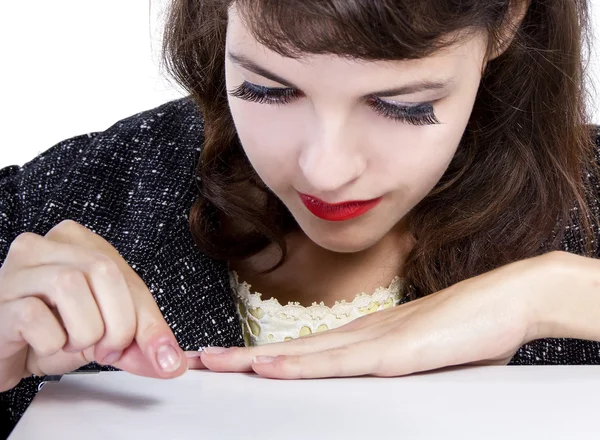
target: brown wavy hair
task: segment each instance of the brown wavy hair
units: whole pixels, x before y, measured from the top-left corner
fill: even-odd
[[[560,248],[565,228],[572,224],[581,226],[585,255],[595,253],[587,179],[594,160],[594,145],[585,106],[583,48],[590,45],[588,26],[588,4],[577,0],[532,0],[508,48],[488,63],[481,82],[473,111],[452,163],[437,185],[409,214],[410,229],[417,242],[407,258],[404,275],[411,283],[413,296],[423,296],[510,262]],[[469,30],[487,30],[490,54],[501,45],[512,9],[507,0],[174,0],[168,12],[163,43],[163,60],[169,73],[186,89],[202,111],[204,122],[204,143],[197,169],[200,195],[191,210],[190,229],[199,249],[220,260],[246,259],[275,242],[283,252],[277,268],[286,258],[285,234],[299,227],[281,201],[265,186],[248,161],[238,139],[227,102],[224,68],[227,9],[234,2],[256,40],[283,56],[298,57],[304,54],[327,54],[371,60],[402,60],[423,58],[457,41],[444,37],[460,34],[467,37]]]

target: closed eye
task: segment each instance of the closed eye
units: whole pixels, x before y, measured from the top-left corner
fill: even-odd
[[[258,85],[245,81],[235,89],[229,92],[230,95],[248,101],[266,104],[286,104],[291,102],[296,98],[297,98],[303,95],[295,89],[291,88],[271,88]]]
[[[413,125],[429,125],[440,124],[435,115],[432,103],[425,103],[412,106],[405,106],[391,103],[380,98],[375,97],[368,99],[368,105],[381,115],[392,120],[407,123]],[[303,93],[293,88],[273,88],[258,85],[245,81],[235,89],[228,91],[229,95],[235,97],[252,102],[275,105],[283,104],[287,104],[303,96]]]

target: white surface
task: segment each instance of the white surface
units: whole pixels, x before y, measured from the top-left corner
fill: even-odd
[[[211,439],[307,439],[364,439],[475,439],[480,440],[505,439],[581,439],[600,438],[598,415],[600,408],[600,366],[534,367],[472,367],[398,378],[363,378],[291,381],[268,380],[252,375],[213,373],[209,371],[191,371],[179,378],[167,381],[139,377],[120,372],[66,376],[58,383],[48,383],[34,400],[9,440],[43,439],[48,440],[108,440],[140,438],[146,440]]]
[[[0,168],[13,164],[23,164],[59,141],[84,133],[104,130],[120,119],[180,97],[184,94],[159,66],[163,12],[170,0],[112,0],[92,1],[70,0],[43,0],[9,1],[0,1],[0,94],[2,101],[0,108]],[[600,50],[596,49],[591,56],[590,75],[600,91]],[[593,27],[600,28],[600,0],[591,0]],[[600,123],[600,99],[589,101],[594,122]]]

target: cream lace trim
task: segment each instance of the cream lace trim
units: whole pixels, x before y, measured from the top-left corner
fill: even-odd
[[[399,305],[405,285],[403,278],[395,277],[388,287],[378,287],[372,294],[362,293],[357,294],[353,301],[337,301],[331,308],[323,303],[314,303],[306,308],[295,301],[282,306],[275,297],[263,301],[261,293],[251,291],[251,285],[246,282],[240,282],[238,275],[235,271],[230,271],[230,284],[234,293],[241,322],[244,332],[244,338],[247,346],[260,345],[272,342],[280,342],[309,334],[339,327],[361,316]]]

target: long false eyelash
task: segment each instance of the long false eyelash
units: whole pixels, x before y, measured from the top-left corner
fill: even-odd
[[[416,106],[404,106],[402,107],[387,103],[378,98],[373,98],[369,100],[369,105],[376,111],[383,116],[393,120],[408,123],[414,125],[429,125],[440,124],[435,115],[431,104],[427,104]],[[232,96],[249,101],[260,103],[275,105],[280,104],[286,104],[301,96],[303,93],[291,88],[271,88],[253,84],[245,81],[236,88],[227,92]]]
[[[375,110],[383,116],[391,119],[416,125],[432,125],[440,123],[435,115],[431,104],[427,104],[416,106],[411,106],[399,107],[385,102],[378,98],[375,98],[369,101],[369,105]]]
[[[301,95],[301,93],[291,88],[270,88],[249,83],[245,81],[238,87],[228,92],[232,96],[242,99],[258,103],[275,104],[286,104],[290,102]]]

